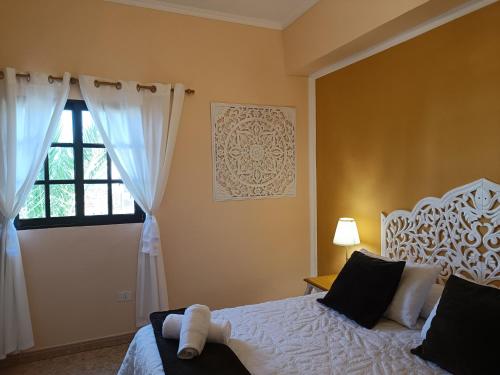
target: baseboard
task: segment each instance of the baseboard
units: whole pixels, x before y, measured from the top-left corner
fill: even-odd
[[[81,352],[130,343],[136,332],[131,332],[123,334],[69,344],[37,350],[8,355],[6,359],[0,361],[0,369],[16,365],[38,361]]]

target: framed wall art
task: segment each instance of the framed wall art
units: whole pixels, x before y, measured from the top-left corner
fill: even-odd
[[[270,106],[217,103],[211,103],[212,128],[213,168],[214,200],[218,201],[231,200],[291,197],[296,196],[296,161],[295,138],[295,108]]]

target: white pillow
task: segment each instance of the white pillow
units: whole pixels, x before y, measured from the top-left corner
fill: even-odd
[[[439,303],[439,299],[438,299],[428,316],[428,317],[423,326],[421,332],[421,338],[424,339],[425,339],[428,331],[431,325],[432,321],[436,314],[437,308]]]
[[[425,301],[431,287],[435,283],[441,269],[440,267],[435,265],[415,264],[406,263],[398,288],[391,303],[384,314],[384,316],[405,326],[412,329],[416,329],[416,324]],[[392,261],[391,259],[373,254],[364,249],[360,251],[369,256],[377,257],[381,259]]]
[[[420,313],[420,317],[424,318],[428,318],[430,314],[437,302],[440,298],[444,289],[444,285],[438,284],[433,284],[431,287],[424,304]]]

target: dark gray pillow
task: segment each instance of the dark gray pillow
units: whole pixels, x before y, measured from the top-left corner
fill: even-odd
[[[426,338],[420,346],[411,351],[422,358],[433,362],[444,369],[457,375],[496,374],[500,373],[498,354],[498,340],[500,336],[500,289],[477,284],[452,275],[446,284]]]
[[[365,328],[373,328],[382,316],[391,302],[398,287],[405,265],[405,261],[388,261],[364,255],[360,252],[355,251],[340,272],[329,291],[324,298],[318,299],[319,302],[345,315]]]

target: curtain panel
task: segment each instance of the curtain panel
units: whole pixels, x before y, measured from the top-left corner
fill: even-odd
[[[81,91],[90,112],[102,136],[106,149],[121,175],[123,181],[133,197],[147,215],[142,229],[138,260],[136,298],[136,325],[139,327],[148,323],[150,312],[168,309],[167,289],[159,229],[155,216],[164,195],[175,145],[183,105],[185,90],[183,84],[175,84],[173,94],[171,91],[172,85],[155,83],[157,91],[153,93],[149,90],[138,90],[137,82],[121,82],[121,89],[111,86],[94,87],[96,78],[83,75],[79,77]]]
[[[6,68],[4,78],[0,80],[0,360],[8,354],[34,346],[30,314],[20,248],[14,221],[25,201],[36,179],[38,173],[46,157],[51,143],[58,128],[60,118],[69,94],[70,74],[65,73],[61,82],[49,83],[48,74],[30,73],[30,79],[16,78],[16,71],[11,68]]]

